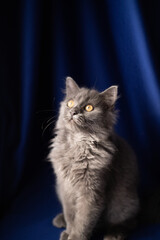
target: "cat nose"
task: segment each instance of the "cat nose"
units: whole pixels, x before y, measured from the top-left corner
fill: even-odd
[[[77,114],[78,114],[78,111],[77,110],[73,110],[70,112],[71,116],[72,117]]]

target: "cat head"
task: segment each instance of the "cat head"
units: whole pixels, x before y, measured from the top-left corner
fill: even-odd
[[[76,83],[71,77],[66,77],[66,95],[64,100],[61,104],[59,119],[58,127],[65,127],[68,129],[73,130],[88,131],[86,132],[96,133],[101,132],[107,129],[112,129],[116,116],[114,108],[115,103],[117,99],[117,86],[112,86],[101,93],[93,89],[81,88]]]

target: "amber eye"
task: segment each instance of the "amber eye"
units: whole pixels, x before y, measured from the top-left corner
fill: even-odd
[[[87,112],[91,112],[93,110],[93,106],[91,105],[87,105],[86,107],[85,105],[85,109]]]
[[[73,100],[69,100],[67,104],[68,107],[71,108],[74,106],[74,101]]]

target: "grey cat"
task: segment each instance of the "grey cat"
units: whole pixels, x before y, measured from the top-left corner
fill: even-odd
[[[63,212],[54,218],[53,223],[56,227],[65,227],[66,229],[61,233],[60,240],[89,240],[95,228],[102,227],[106,230],[104,240],[120,240],[124,239],[127,232],[137,214],[139,207],[139,200],[137,194],[137,167],[135,154],[127,143],[115,133],[113,129],[116,119],[115,103],[117,99],[117,86],[113,86],[100,93],[96,90],[84,88],[80,88],[71,77],[66,77],[66,95],[64,101],[61,102],[59,117],[55,126],[56,136],[52,142],[52,148],[49,155],[50,160],[53,166],[56,177],[56,188],[58,196],[63,208]]]

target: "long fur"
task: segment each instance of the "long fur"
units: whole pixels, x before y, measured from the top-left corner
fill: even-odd
[[[52,141],[52,148],[49,155],[50,160],[53,166],[56,177],[56,190],[63,209],[63,214],[57,216],[54,220],[54,224],[58,227],[66,226],[66,230],[61,235],[60,240],[89,240],[93,230],[99,223],[106,231],[104,239],[123,239],[128,229],[127,223],[131,225],[130,221],[135,218],[139,208],[139,202],[137,194],[137,167],[135,155],[131,148],[123,139],[116,135],[113,129],[116,119],[116,114],[114,105],[117,97],[115,86],[107,91],[100,93],[95,90],[84,88],[79,88],[77,84],[71,78],[66,80],[66,94],[65,99],[61,102],[59,116],[55,128],[56,136]],[[91,104],[94,108],[92,112],[86,112],[84,108],[87,104]],[[75,105],[71,110],[67,105],[67,102],[73,98]],[[73,118],[72,111],[77,111]]]

